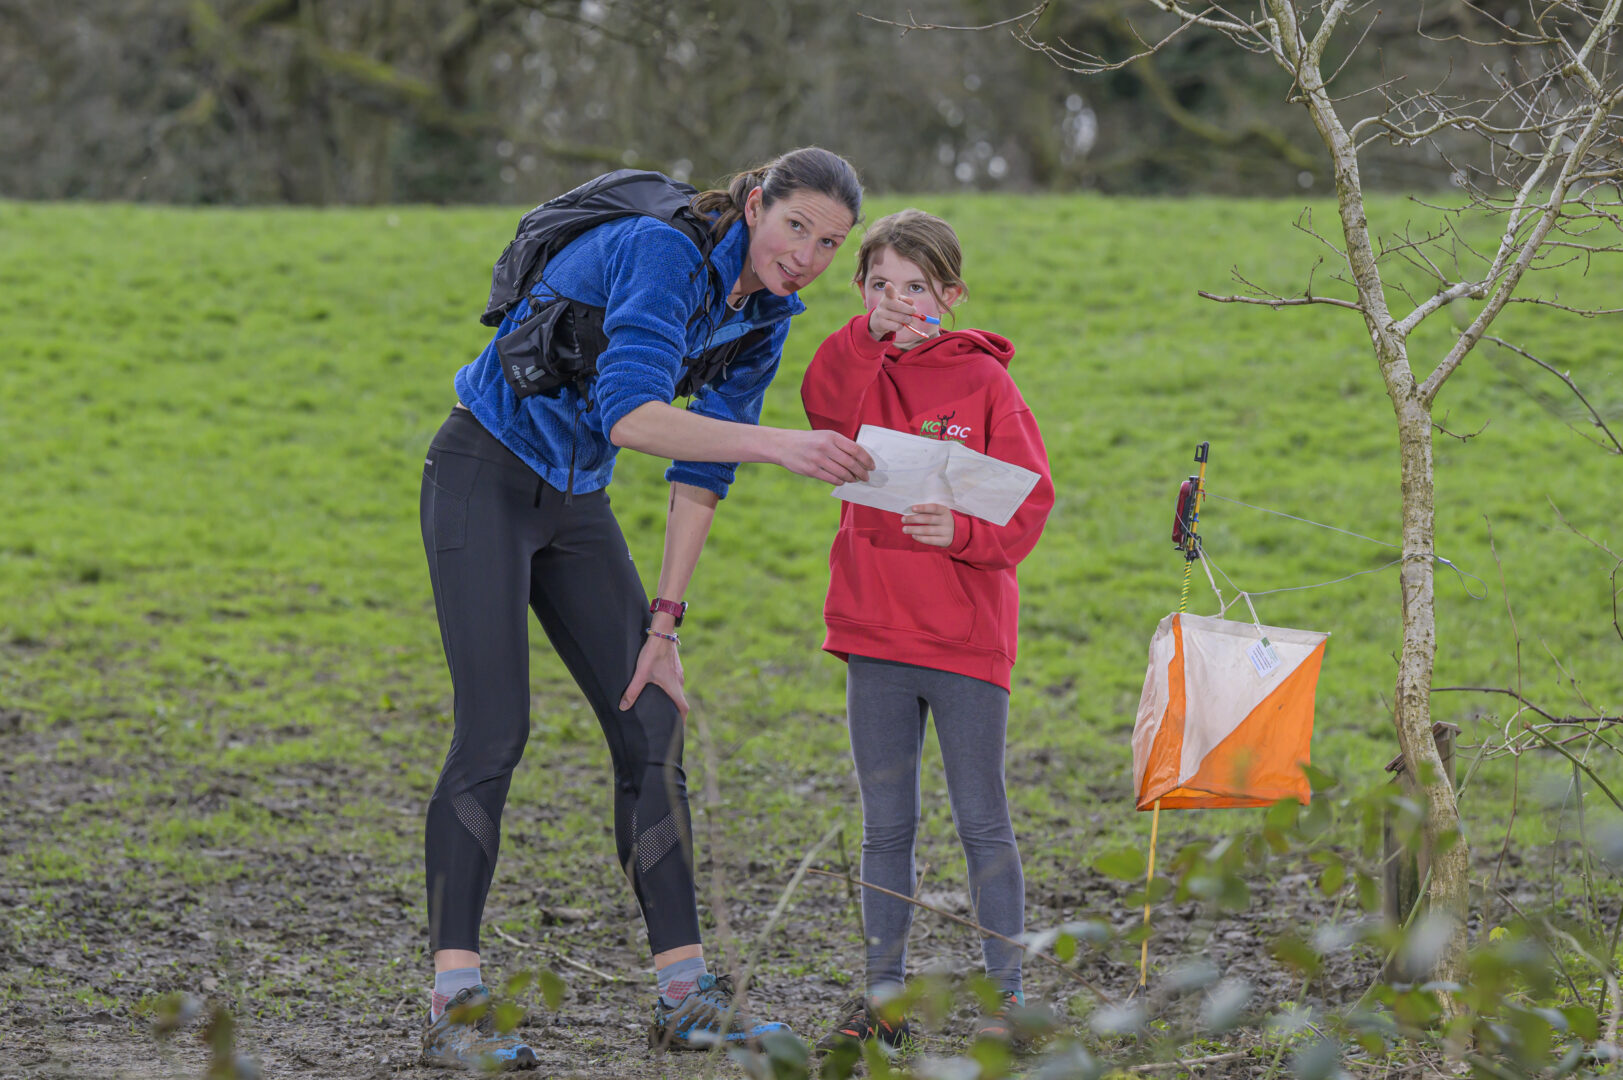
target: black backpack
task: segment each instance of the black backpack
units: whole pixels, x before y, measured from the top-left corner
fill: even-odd
[[[515,236],[494,265],[490,297],[480,322],[495,328],[540,280],[548,261],[576,238],[597,225],[634,214],[657,218],[687,235],[701,252],[709,279],[706,306],[693,317],[707,316],[728,289],[709,259],[714,243],[708,222],[690,206],[697,189],[656,172],[625,169],[604,174],[533,209],[522,217]],[[609,344],[603,329],[604,309],[564,298],[536,307],[518,326],[496,340],[496,349],[504,377],[517,399],[540,393],[556,395],[562,386],[573,383],[585,396],[588,382],[597,372],[596,361]],[[737,356],[769,335],[769,328],[757,328],[734,340],[684,359],[685,370],[676,387],[676,395],[686,397],[724,374]]]

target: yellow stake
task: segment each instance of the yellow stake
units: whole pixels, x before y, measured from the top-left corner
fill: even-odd
[[[1152,831],[1148,856],[1144,926],[1148,928],[1151,916],[1151,899],[1149,893],[1154,877],[1155,857],[1158,834],[1158,824],[1161,802],[1158,798],[1154,804],[1152,815]],[[1199,463],[1194,513],[1190,525],[1190,535],[1185,544],[1193,545],[1198,531],[1199,510],[1204,497],[1204,475],[1206,468],[1205,456],[1201,455]],[[1186,613],[1193,561],[1192,557],[1186,559],[1178,613]],[[1146,932],[1141,948],[1141,958],[1139,987],[1147,987],[1148,932]]]
[[[1144,913],[1144,926],[1149,927],[1151,906],[1149,894],[1149,883],[1153,881],[1160,806],[1160,802],[1158,798],[1154,805],[1148,864],[1148,874],[1146,882],[1146,897]],[[1148,933],[1141,944],[1141,966],[1139,987],[1147,987],[1147,965]]]

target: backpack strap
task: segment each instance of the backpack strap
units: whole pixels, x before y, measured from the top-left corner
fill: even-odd
[[[676,384],[675,396],[690,397],[704,386],[724,379],[729,372],[730,367],[738,358],[770,337],[773,326],[755,328],[732,340],[704,351],[695,357],[685,360],[685,371]]]
[[[712,321],[715,305],[724,299],[727,286],[710,257],[716,244],[708,220],[691,208],[696,189],[656,172],[625,169],[605,174],[539,206],[522,216],[515,237],[493,267],[491,294],[480,322],[495,327],[542,282],[547,262],[588,230],[632,214],[656,218],[687,236],[703,257],[691,278],[707,273],[704,301],[688,321],[689,328],[701,317]],[[517,398],[555,391],[571,383],[585,393],[587,381],[595,376],[597,359],[609,344],[603,329],[605,310],[566,298],[540,304],[517,326],[495,341],[502,373]],[[729,366],[743,351],[761,340],[770,330],[758,329],[692,358],[684,358],[685,372],[678,381],[677,396],[690,396],[702,386],[725,376]]]
[[[604,174],[531,210],[521,218],[516,234],[493,267],[491,292],[480,321],[486,326],[499,326],[509,311],[540,282],[547,262],[587,230],[621,217],[637,215],[650,216],[679,230],[697,247],[709,272],[711,293],[721,293],[723,284],[709,258],[715,243],[707,221],[690,207],[697,191],[690,185],[676,181],[658,172],[626,169]],[[706,311],[712,301],[707,293]]]

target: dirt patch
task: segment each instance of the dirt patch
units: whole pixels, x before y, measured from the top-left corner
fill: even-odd
[[[178,991],[227,1006],[239,1021],[238,1045],[274,1078],[438,1077],[414,1063],[428,976],[419,862],[422,794],[385,775],[295,763],[261,776],[176,770],[176,786],[196,813],[219,813],[240,802],[268,809],[301,828],[300,841],[272,840],[199,853],[230,868],[206,884],[192,884],[158,864],[111,852],[79,879],[7,880],[0,887],[0,988],[12,1004],[0,1017],[0,1080],[201,1077],[207,1058],[197,1023],[162,1042],[151,1033],[151,1005],[158,996]],[[699,1075],[709,1068],[703,1055],[651,1055],[644,1045],[653,981],[640,919],[613,862],[611,839],[569,868],[572,892],[566,898],[539,884],[558,855],[533,838],[558,827],[571,804],[606,801],[601,764],[593,753],[558,751],[548,765],[554,800],[510,803],[500,872],[487,911],[484,959],[493,982],[516,971],[550,966],[564,977],[569,991],[556,1013],[528,994],[529,1015],[520,1029],[543,1060],[539,1075],[602,1078]],[[836,1016],[860,961],[859,921],[842,884],[812,877],[803,883],[782,923],[764,940],[750,1006],[815,1039]],[[1279,872],[1255,882],[1250,910],[1213,923],[1195,904],[1161,907],[1153,950],[1160,965],[1195,956],[1252,985],[1258,1005],[1295,1000],[1300,985],[1271,959],[1266,944],[1285,931],[1328,922],[1334,909],[1303,873]],[[0,852],[11,856],[46,845],[64,808],[106,799],[136,768],[128,762],[69,768],[49,764],[50,735],[23,728],[5,735],[4,750],[38,755],[38,767],[1,768],[0,811],[16,826],[0,832]],[[724,844],[730,925],[736,941],[755,942],[791,875],[797,854],[787,842],[773,847]],[[1105,919],[1125,932],[1141,917],[1125,900],[1132,887],[1083,870],[1042,876],[1028,891],[1028,927],[1040,928],[1086,917]],[[913,968],[966,977],[980,970],[979,942],[968,929],[921,912],[910,943]],[[1039,962],[1027,965],[1028,993],[1074,1022],[1095,1000],[1078,982]],[[1086,953],[1077,971],[1106,994],[1125,998],[1136,979],[1136,949],[1117,944],[1104,953]],[[1354,998],[1374,975],[1370,957],[1345,950],[1333,955],[1307,1002]],[[956,852],[946,847],[930,856],[944,870],[925,886],[935,907],[967,913]],[[967,1004],[926,1036],[926,1053],[961,1052],[974,1014]],[[1028,859],[1063,859],[1071,839],[1050,823],[1026,843]],[[342,816],[344,803],[371,799],[384,816],[360,826]],[[1199,998],[1159,1002],[1166,1015],[1188,1017]],[[708,898],[712,865],[703,858],[700,891]],[[509,919],[530,927],[522,935],[494,929]]]

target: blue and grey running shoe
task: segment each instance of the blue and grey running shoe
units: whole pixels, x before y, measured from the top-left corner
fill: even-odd
[[[755,1046],[761,1037],[777,1032],[792,1034],[788,1026],[780,1022],[754,1022],[733,1007],[734,992],[730,976],[706,974],[700,977],[697,988],[691,992],[676,1006],[667,1006],[662,1000],[656,1002],[653,1021],[649,1030],[650,1048],[681,1050],[707,1050],[720,1041],[732,1044]]]
[[[526,1070],[535,1068],[538,1063],[535,1053],[515,1032],[501,1033],[497,1031],[489,992],[483,985],[460,990],[449,1002],[439,1019],[427,1024],[423,1031],[421,1059],[423,1064],[445,1068],[487,1072]]]

